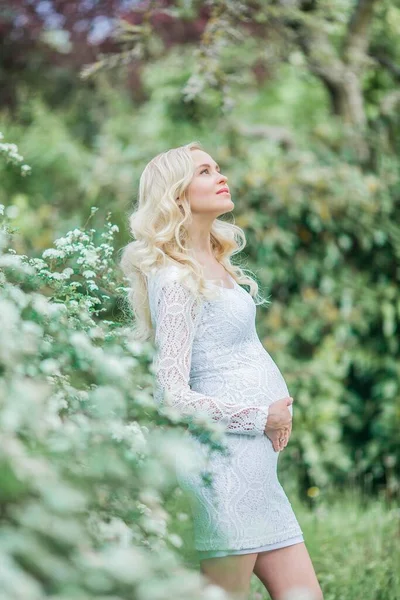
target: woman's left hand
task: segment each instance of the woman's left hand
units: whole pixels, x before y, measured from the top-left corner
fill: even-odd
[[[273,445],[274,450],[277,452],[282,451],[287,445],[291,434],[292,426],[290,423],[287,427],[278,430],[274,429],[270,429],[266,428],[266,433]]]

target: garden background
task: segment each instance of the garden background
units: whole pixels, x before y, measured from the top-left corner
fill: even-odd
[[[257,329],[261,340],[284,374],[295,406],[292,436],[279,461],[279,476],[299,518],[326,600],[394,600],[400,597],[400,437],[399,285],[400,275],[400,0],[286,0],[239,2],[232,0],[96,1],[16,0],[0,7],[0,199],[2,226],[0,233],[0,523],[0,599],[89,598],[161,600],[172,598],[225,598],[220,590],[203,582],[193,548],[189,504],[174,480],[174,455],[182,450],[184,421],[169,411],[159,412],[152,401],[152,344],[138,344],[132,336],[126,284],[119,267],[120,251],[129,240],[128,217],[134,206],[140,174],[149,160],[161,151],[198,139],[228,176],[235,209],[222,217],[245,229],[247,247],[231,260],[251,270],[271,304],[257,309]],[[219,428],[199,418],[198,427],[208,432],[209,451],[222,451]],[[252,598],[269,598],[256,578],[252,583]],[[185,449],[185,468],[192,468],[196,459]]]

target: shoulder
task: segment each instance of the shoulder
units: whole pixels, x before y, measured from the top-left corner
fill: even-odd
[[[193,290],[191,285],[184,276],[186,274],[182,268],[168,265],[169,266],[160,268],[148,275],[148,292],[151,317],[153,325],[159,318],[164,316],[168,313],[173,314],[175,323],[180,319],[189,327],[197,326],[198,321],[201,316],[203,303],[201,299]]]
[[[183,274],[182,271],[183,271],[180,267],[173,265],[169,265],[152,270],[147,276],[149,291],[159,289],[170,285],[175,283],[177,284],[181,283]]]
[[[184,302],[188,300],[194,300],[197,296],[196,290],[193,280],[188,274],[187,270],[181,267],[173,265],[168,265],[155,270],[147,277],[148,283],[148,291],[150,299],[163,299],[166,297],[170,300],[174,300]]]
[[[196,284],[186,269],[173,265],[169,265],[153,271],[148,277],[148,290],[150,306],[155,309],[162,305],[174,306],[174,311],[178,312],[180,311],[185,312],[189,311],[194,314],[201,311],[204,299],[200,296],[196,288]]]

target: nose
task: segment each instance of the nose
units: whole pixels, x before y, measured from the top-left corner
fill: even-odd
[[[226,176],[221,173],[219,177],[219,182],[221,182],[226,183],[228,179]]]

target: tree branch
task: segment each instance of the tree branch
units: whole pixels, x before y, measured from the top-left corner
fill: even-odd
[[[382,55],[374,54],[372,51],[368,54],[378,62],[378,63],[387,68],[387,69],[394,77],[397,81],[400,81],[400,66],[399,66],[394,63],[388,58]]]
[[[359,0],[356,7],[349,22],[348,30],[343,42],[342,51],[343,60],[348,63],[358,62],[358,59],[366,56],[369,40],[368,32],[373,16],[374,8],[379,0]]]

